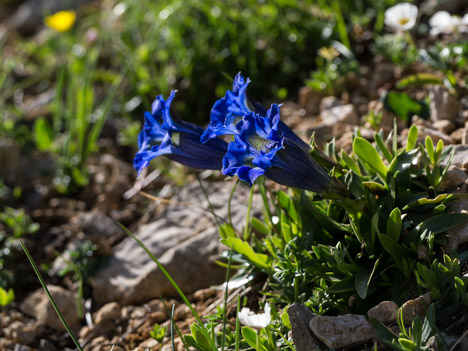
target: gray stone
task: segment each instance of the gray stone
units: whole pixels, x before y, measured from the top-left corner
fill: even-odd
[[[178,194],[171,199],[171,203],[158,214],[158,218],[146,225],[142,225],[134,235],[142,241],[166,269],[181,289],[186,293],[192,293],[200,289],[224,282],[225,271],[214,262],[226,248],[219,241],[218,229],[212,214],[207,210],[209,206],[198,183],[193,183],[180,189]],[[91,280],[95,300],[100,303],[118,301],[122,305],[147,301],[162,296],[175,295],[175,290],[154,262],[132,238],[128,237],[114,248],[114,256],[109,260],[108,265],[99,271]],[[215,182],[205,186],[214,209],[221,220],[227,218],[227,204],[234,182]],[[239,231],[245,220],[249,188],[239,185],[234,195],[231,206],[232,219],[235,226]],[[260,197],[256,193],[254,197],[253,214],[260,213]]]
[[[462,185],[466,182],[468,178],[468,174],[463,170],[455,166],[450,166],[450,167],[439,186],[442,189],[454,189]]]
[[[322,98],[320,104],[320,112],[322,112],[338,106],[342,106],[343,104],[343,102],[336,97],[334,96],[328,96]]]
[[[318,343],[318,341],[312,333],[309,327],[310,321],[317,316],[309,310],[310,309],[303,305],[295,303],[289,307],[287,311],[292,331],[292,336],[295,347],[297,351],[303,351],[320,350]]]
[[[20,306],[21,309],[24,313],[33,317],[37,320],[40,326],[48,326],[58,331],[65,331],[64,327],[56,313],[46,294],[42,287],[26,298]],[[79,321],[77,314],[77,298],[76,294],[68,291],[59,286],[50,285],[48,288],[54,300],[63,316],[69,325],[73,327],[77,325]]]
[[[334,124],[339,122],[344,123],[355,125],[359,124],[359,119],[356,111],[354,105],[348,104],[349,105],[337,106],[322,111],[321,114],[322,121],[326,124]]]
[[[368,317],[378,320],[387,325],[396,322],[397,317],[398,307],[396,303],[392,301],[383,301],[371,309],[367,313]]]
[[[440,119],[442,120],[438,120],[434,121],[432,127],[443,133],[448,134],[455,130],[456,127],[454,122],[444,119]]]
[[[316,115],[320,112],[320,105],[323,95],[319,92],[308,87],[302,87],[299,91],[299,105],[306,110],[309,114]]]
[[[468,170],[468,145],[455,145],[455,153],[451,165],[463,169]]]
[[[403,304],[401,308],[404,321],[405,325],[410,325],[415,318],[418,317],[423,321],[426,315],[427,308],[430,306],[431,300],[429,294],[425,294],[413,300],[409,300]]]
[[[39,351],[57,351],[57,348],[49,341],[45,339],[41,339],[39,343]]]
[[[310,328],[318,339],[319,339],[329,348],[343,348],[362,343],[367,341],[375,337],[374,331],[370,324],[367,320],[365,316],[360,315],[348,314],[349,315],[337,316],[317,316],[310,321]]]
[[[100,323],[105,320],[114,320],[120,318],[121,314],[121,309],[118,303],[114,302],[110,302],[101,307],[96,313],[95,316],[95,321],[96,323]]]
[[[430,112],[431,118],[434,121],[447,119],[448,120],[455,120],[459,117],[459,113],[460,105],[457,99],[447,91],[444,87],[439,85],[429,87],[430,108]]]
[[[89,212],[85,212],[79,213],[75,220],[75,222],[85,233],[93,236],[95,235],[103,237],[108,238],[115,235],[119,235],[123,233],[122,228],[113,220],[101,212],[96,210]]]
[[[453,228],[447,230],[446,235],[449,240],[449,246],[454,249],[460,245],[464,243],[468,242],[468,223],[464,223]],[[468,213],[468,200],[459,201],[449,204],[450,211],[454,213]]]
[[[26,324],[20,321],[15,321],[7,326],[3,331],[5,336],[11,340],[17,343],[22,344],[29,344],[34,341],[37,335],[42,331],[41,328],[33,324]]]

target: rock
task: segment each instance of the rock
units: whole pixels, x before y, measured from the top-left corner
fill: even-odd
[[[453,349],[453,345],[457,342],[458,338],[453,336],[448,335],[443,332],[442,332],[430,337],[426,343],[426,345],[430,351],[438,351],[447,350],[446,346],[448,346],[451,351]],[[461,347],[456,349],[461,350],[466,350],[466,347]],[[464,340],[465,339],[467,339],[465,334]],[[443,343],[441,339],[441,338],[443,338]],[[463,338],[462,341],[463,343]]]
[[[430,116],[433,121],[442,120],[449,120],[453,121],[457,119],[459,115],[460,104],[457,99],[448,92],[444,87],[439,85],[429,87],[430,109]]]
[[[449,245],[454,249],[460,245],[464,243],[468,242],[468,223],[464,223],[453,228],[451,228],[446,231],[446,235],[449,240]],[[462,200],[460,201],[454,202],[449,205],[450,212],[455,213],[468,213],[468,200]]]
[[[40,333],[42,328],[38,328],[38,326],[33,324],[26,324],[20,321],[15,321],[7,326],[3,331],[6,337],[15,342],[21,344],[29,344],[35,340],[36,336]]]
[[[16,344],[13,350],[14,351],[34,351],[36,350],[26,345]]]
[[[119,304],[115,302],[110,302],[101,307],[96,313],[95,316],[95,321],[96,323],[100,323],[105,320],[112,320],[119,319],[121,316],[121,310]]]
[[[155,339],[151,338],[149,338],[140,344],[139,347],[141,349],[150,349],[148,350],[156,349],[158,345],[158,343]]]
[[[356,126],[359,122],[359,119],[353,104],[347,104],[349,105],[337,106],[322,111],[321,114],[322,121],[326,124],[334,124],[338,122],[351,124]]]
[[[317,338],[321,340],[328,348],[343,348],[362,343],[375,337],[374,331],[366,317],[361,315],[348,314],[341,316],[317,316],[311,320],[309,326]]]
[[[49,341],[45,339],[41,339],[39,343],[39,351],[57,351],[57,348]]]
[[[451,165],[463,169],[468,170],[468,145],[455,145],[455,153]],[[441,164],[446,164],[446,160],[442,160]]]
[[[461,135],[461,141],[460,139],[461,144],[466,145],[468,145],[468,128],[466,127],[464,128],[463,129]]]
[[[115,235],[119,235],[123,233],[122,228],[113,220],[101,212],[97,210],[92,211],[79,213],[74,222],[86,233],[90,235],[94,235],[103,236],[107,238]]]
[[[352,153],[352,147],[354,132],[346,132],[337,140],[335,144],[337,150],[344,150],[348,153]]]
[[[195,183],[180,189],[178,194],[166,208],[162,210],[155,221],[141,227],[134,235],[141,240],[166,269],[181,289],[188,294],[200,289],[224,282],[225,270],[213,263],[226,248],[219,241],[218,229],[212,215],[206,210],[208,204],[199,185]],[[108,265],[99,271],[91,280],[95,300],[101,303],[116,301],[123,305],[145,301],[167,295],[175,295],[175,290],[157,266],[133,239],[128,237],[114,248],[114,256],[109,260]],[[212,205],[220,218],[227,218],[227,204],[234,182],[212,182],[206,188]],[[245,219],[249,188],[240,186],[237,189],[231,204],[233,223],[243,223]],[[253,214],[261,212],[261,200],[259,195],[255,193],[253,205]]]
[[[332,96],[322,97],[320,104],[320,112],[331,109],[338,106],[342,106],[343,104],[344,103],[337,98],[338,97]]]
[[[26,298],[20,306],[20,309],[26,314],[36,318],[40,326],[48,326],[58,331],[66,331],[43,289],[41,288]],[[68,291],[59,286],[50,285],[48,288],[54,300],[68,324],[72,327],[77,325],[79,321],[76,310],[77,300],[76,294]]]
[[[410,300],[404,303],[401,308],[404,321],[405,325],[411,325],[412,321],[417,317],[418,317],[423,321],[426,315],[426,311],[430,304],[431,300],[429,294],[425,294],[413,300]]]
[[[466,131],[465,128],[461,128],[457,129],[450,134],[450,138],[454,141],[455,144],[460,144],[464,136]]]
[[[373,318],[380,321],[385,324],[388,325],[396,322],[397,318],[398,307],[396,303],[392,301],[383,301],[368,311],[367,314],[369,318]]]
[[[309,327],[310,321],[317,316],[309,310],[310,309],[303,305],[295,303],[289,307],[287,311],[292,331],[292,336],[296,351],[300,351],[319,350],[318,341],[312,333]]]
[[[449,134],[456,129],[454,122],[444,119],[440,119],[442,120],[438,120],[434,121],[432,127],[443,133],[448,134]]]
[[[454,189],[464,184],[468,179],[468,175],[466,172],[459,168],[455,166],[450,166],[450,167],[439,186],[442,189]]]
[[[308,114],[317,115],[320,111],[320,106],[323,95],[319,92],[308,87],[302,87],[299,91],[299,105],[306,110]]]

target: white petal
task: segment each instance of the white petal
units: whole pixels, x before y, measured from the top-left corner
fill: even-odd
[[[258,329],[264,328],[268,326],[271,322],[271,309],[268,303],[265,306],[265,313],[261,314],[256,314],[249,309],[248,308],[244,308],[239,312],[238,316],[240,323],[246,326]]]

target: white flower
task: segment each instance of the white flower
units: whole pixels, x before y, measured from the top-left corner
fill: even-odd
[[[418,8],[414,5],[410,3],[401,3],[387,9],[385,12],[385,24],[389,27],[396,31],[404,31],[412,29],[415,25],[418,14]]]
[[[460,32],[464,32],[468,31],[468,14],[463,17],[463,19],[457,16],[450,15],[447,11],[439,11],[432,16],[429,21],[429,25],[433,28],[430,31],[430,35],[435,36],[439,34],[450,34],[458,31]]]
[[[244,325],[252,328],[259,329],[267,327],[271,322],[271,313],[270,315],[271,310],[270,306],[267,302],[265,305],[265,312],[262,314],[256,314],[248,308],[242,308],[238,315],[239,321]]]

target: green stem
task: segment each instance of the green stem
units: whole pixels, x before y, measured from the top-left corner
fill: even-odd
[[[254,190],[254,186],[252,184],[252,186],[250,189],[249,201],[248,204],[246,218],[246,222],[243,235],[243,239],[247,242],[250,236],[250,218],[252,205],[253,199]]]

